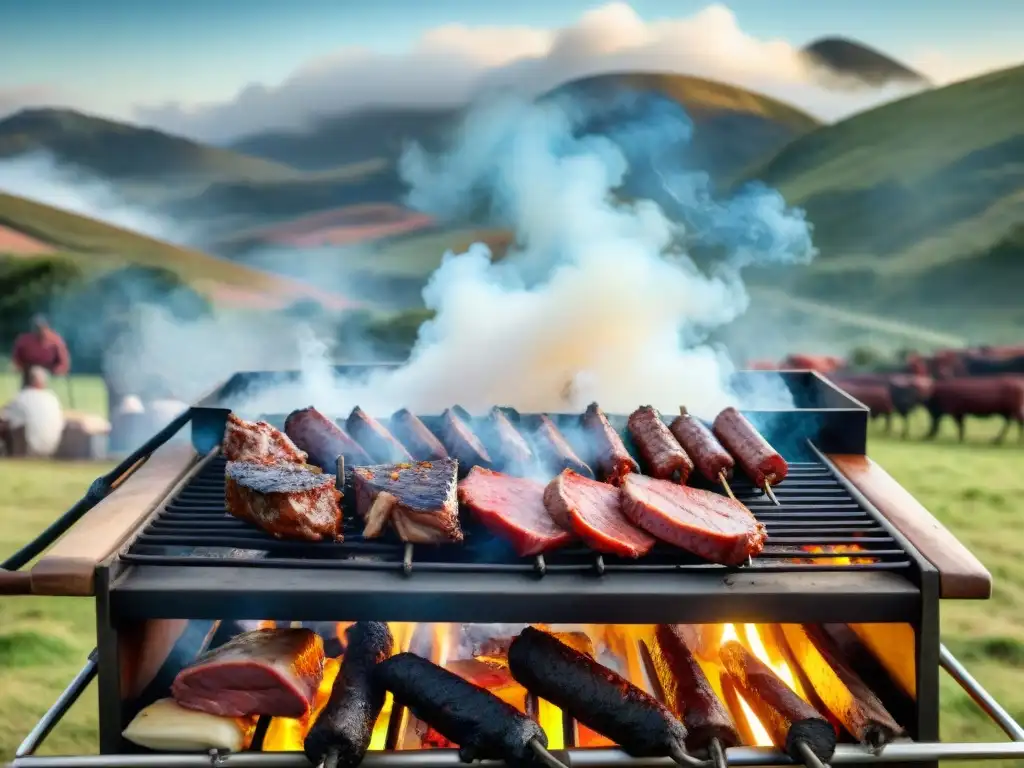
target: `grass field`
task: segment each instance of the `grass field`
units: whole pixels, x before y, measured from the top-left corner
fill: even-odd
[[[935,443],[905,442],[873,432],[869,452],[956,533],[988,565],[995,579],[995,596],[988,602],[945,603],[942,612],[943,640],[1019,721],[1024,719],[1024,538],[1014,536],[1024,490],[1020,472],[1024,447],[1012,444],[997,448],[987,443],[997,427],[994,423],[972,422],[968,428],[968,445],[957,445],[950,424]],[[77,671],[94,645],[93,604],[88,599],[6,598],[0,602],[0,758],[9,758],[16,746]],[[7,461],[0,464],[0,553],[5,555],[30,538],[82,494],[92,479],[108,469],[107,465]],[[943,682],[942,723],[944,739],[999,740],[1001,735],[953,684]],[[50,754],[91,752],[96,750],[95,691],[89,691],[52,734],[43,752]],[[926,421],[919,419],[914,423],[914,435],[923,433]]]

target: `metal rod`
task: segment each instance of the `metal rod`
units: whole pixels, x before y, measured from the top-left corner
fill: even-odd
[[[719,739],[712,737],[708,750],[714,768],[727,768],[728,764],[725,752]]]
[[[795,746],[796,750],[799,754],[801,760],[807,768],[826,768],[825,764],[821,761],[806,742],[800,741],[796,741]]]
[[[404,548],[403,562],[402,567],[405,575],[411,575],[413,568],[414,548],[414,544],[410,542],[406,542]]]
[[[940,644],[939,651],[939,662],[942,667],[992,720],[1012,739],[1016,742],[1024,742],[1024,729],[981,685],[960,663],[944,645]]]
[[[15,758],[25,757],[33,755],[55,726],[78,699],[97,674],[98,668],[98,655],[95,648],[90,654],[85,665],[54,703],[37,723],[16,750]]]
[[[557,759],[536,739],[532,739],[529,743],[532,750],[540,761],[549,768],[569,768]]]
[[[310,763],[302,752],[253,753],[241,752],[220,755],[171,753],[165,754],[66,756],[33,756],[17,757],[9,764],[14,768],[310,768]],[[981,743],[931,743],[898,742],[887,745],[878,755],[861,745],[839,745],[829,765],[882,765],[913,762],[1004,760],[1024,760],[1024,742]],[[361,768],[461,768],[457,749],[406,751],[371,751],[362,760]],[[617,749],[566,749],[572,768],[672,768],[677,764],[669,758],[634,758]],[[791,766],[795,763],[791,757],[777,750],[757,747],[738,747],[726,750],[727,765],[736,768],[763,766]],[[473,764],[479,768],[502,768],[504,762],[485,760]]]

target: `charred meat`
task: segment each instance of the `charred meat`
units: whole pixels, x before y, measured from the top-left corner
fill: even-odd
[[[250,422],[242,419],[233,413],[229,413],[227,420],[222,447],[223,454],[228,461],[241,461],[263,463],[283,463],[304,464],[307,460],[307,455],[295,445],[289,437],[265,421]]]
[[[722,444],[732,455],[755,486],[763,489],[766,484],[773,486],[783,481],[788,473],[788,464],[751,423],[736,408],[725,408],[716,418],[712,428],[715,435]]]
[[[628,430],[651,476],[664,480],[677,479],[681,483],[685,483],[693,469],[693,463],[663,421],[659,412],[651,406],[642,406],[632,413],[628,420]]]
[[[389,524],[402,541],[419,544],[461,542],[463,537],[458,515],[457,484],[457,462],[453,459],[443,459],[438,461],[379,465],[354,468],[353,476],[357,512],[365,522],[363,536],[370,539],[380,536]]]
[[[342,456],[347,466],[365,465],[373,463],[369,456],[362,447],[339,426],[311,406],[306,408],[297,410],[288,415],[285,422],[285,433],[293,440],[295,444],[308,454],[310,462],[327,472],[336,473],[338,456]]]
[[[491,458],[483,444],[470,428],[468,421],[455,408],[449,408],[444,411],[441,418],[442,425],[440,429],[442,440],[450,455],[457,459],[464,473],[468,473],[471,468],[478,466],[489,468],[492,464]]]
[[[562,434],[549,416],[542,414],[539,420],[539,425],[533,434],[533,442],[538,458],[550,471],[557,473],[565,469],[570,469],[584,477],[593,478],[594,474],[592,470],[576,453],[566,438]]]
[[[581,420],[584,429],[594,444],[596,457],[596,464],[602,480],[616,486],[620,486],[626,475],[640,472],[638,464],[629,453],[617,431],[612,427],[602,409],[595,402],[588,407]]]
[[[432,433],[422,420],[407,409],[400,409],[393,414],[390,421],[391,430],[396,437],[409,451],[417,461],[428,461],[448,458],[449,455],[441,441]]]
[[[360,444],[374,461],[379,463],[402,462],[412,461],[413,459],[408,450],[378,421],[357,406],[350,414],[346,422],[346,427],[348,431]]]
[[[487,420],[488,436],[493,456],[500,464],[504,471],[516,474],[526,474],[534,463],[534,455],[527,441],[501,408],[496,407],[491,410]]]
[[[294,464],[269,464],[233,461],[226,464],[225,504],[228,511],[233,516],[257,526],[276,538],[315,541],[328,540],[341,541],[343,537],[342,513],[339,504],[341,493],[337,490],[335,475],[317,472]]]

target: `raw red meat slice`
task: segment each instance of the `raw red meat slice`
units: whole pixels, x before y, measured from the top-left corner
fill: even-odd
[[[303,628],[284,628],[255,630],[238,635],[223,645],[201,656],[190,666],[180,671],[172,683],[171,692],[175,700],[184,707],[226,717],[243,717],[251,715],[263,715],[299,718],[307,713],[323,677],[324,669],[323,640],[311,630]]]
[[[632,522],[658,538],[716,563],[736,565],[761,552],[767,539],[766,529],[743,504],[718,494],[632,473],[626,479],[622,487],[622,507],[625,514]]]
[[[647,553],[655,544],[655,538],[631,524],[623,514],[619,490],[611,485],[586,478],[570,469],[566,469],[548,484],[544,492],[544,505],[556,523],[571,530],[593,549],[599,552],[637,558]]]
[[[545,508],[544,499],[545,487],[543,483],[529,479],[512,476],[475,466],[466,478],[459,483],[459,500],[465,507],[469,508],[481,523],[496,535],[509,542],[520,556],[532,556],[563,546],[574,538],[571,531],[558,525]]]

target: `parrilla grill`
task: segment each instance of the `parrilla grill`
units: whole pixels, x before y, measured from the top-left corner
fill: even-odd
[[[787,478],[774,488],[779,507],[737,472],[731,488],[769,532],[764,550],[740,566],[718,566],[661,543],[639,560],[597,553],[578,544],[524,559],[472,521],[463,520],[465,541],[448,545],[406,545],[394,538],[363,539],[346,500],[344,542],[278,540],[224,512],[224,460],[218,453],[230,409],[244,390],[281,381],[282,374],[238,374],[94,484],[85,498],[34,542],[2,564],[0,593],[96,596],[97,648],[81,673],[20,747],[13,762],[19,768],[148,766],[301,768],[309,764],[301,749],[270,754],[254,748],[230,754],[149,754],[125,741],[121,731],[143,707],[169,695],[170,681],[203,650],[224,643],[248,621],[301,622],[324,636],[328,657],[341,652],[335,621],[422,622],[394,651],[416,651],[417,634],[437,634],[444,625],[520,624],[583,625],[633,649],[619,653],[635,684],[644,642],[624,641],[656,624],[745,627],[788,624],[853,626],[878,668],[888,650],[914,659],[891,675],[913,694],[867,680],[910,736],[875,751],[846,739],[828,762],[837,765],[907,762],[928,767],[942,760],[1024,758],[1024,731],[939,644],[938,611],[940,598],[986,599],[992,590],[989,574],[965,548],[865,455],[867,410],[813,373],[782,373],[798,406],[782,412],[743,412],[756,424],[765,424],[769,440],[790,464]],[[633,757],[591,736],[565,712],[552,733],[537,699],[528,693],[524,712],[540,717],[556,757],[575,768],[664,768],[672,763],[665,757]],[[938,668],[945,668],[1014,741],[988,744],[938,744]],[[34,752],[94,676],[99,678],[100,756],[40,757]],[[433,737],[414,737],[400,706],[386,705],[387,735],[362,760],[366,768],[449,768],[459,763],[455,749],[424,749]],[[793,760],[777,749],[747,743],[724,751],[728,765],[787,765]],[[416,414],[443,441],[441,415]],[[626,436],[626,414],[607,414],[613,429]],[[540,414],[505,413],[523,425],[540,420]],[[556,425],[576,422],[580,414],[549,414]],[[740,392],[761,374],[747,371],[736,382]],[[449,646],[435,642],[422,653],[446,656]],[[27,571],[19,570],[60,537],[59,541]],[[736,691],[723,690],[723,702],[735,702]],[[280,428],[286,414],[265,417]]]

